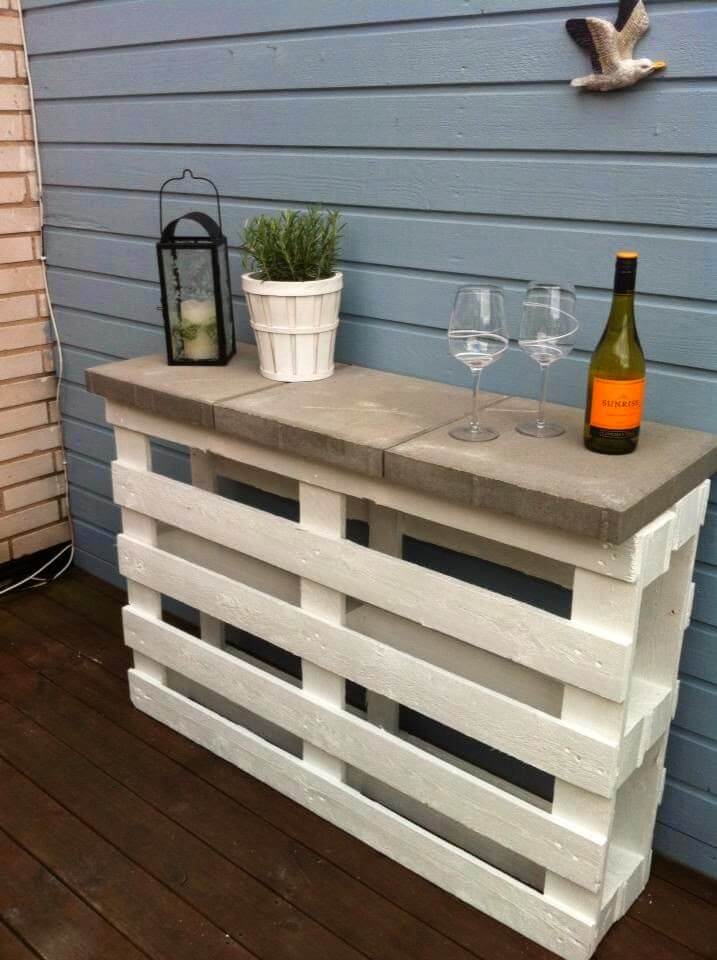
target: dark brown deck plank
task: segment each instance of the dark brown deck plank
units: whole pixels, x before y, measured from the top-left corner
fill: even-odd
[[[630,915],[653,929],[658,930],[709,960],[717,959],[717,910],[703,899],[662,879],[658,876],[652,875],[646,888],[631,908]]]
[[[41,665],[36,654],[35,643],[25,641],[15,630],[13,646],[18,655],[29,660],[58,683],[100,712],[191,770],[241,804],[361,882],[415,919],[426,923],[476,956],[493,958],[498,950],[504,960],[546,960],[552,954],[496,921],[475,910],[392,861],[212,754],[134,709],[129,701],[126,686],[91,660],[71,657],[71,665],[65,669],[64,647],[45,637]]]
[[[155,960],[192,960],[204,956],[226,960],[253,960],[252,955],[156,880],[147,874],[48,796],[14,768],[0,759],[0,827],[98,913],[103,916],[131,942]]]
[[[22,620],[6,606],[0,605],[0,634],[4,650],[13,653],[20,658],[30,667],[38,671],[51,664],[58,666],[69,661],[77,661],[81,656],[72,648],[60,642],[53,637]],[[123,685],[123,679],[114,675],[115,684]],[[108,675],[104,669],[103,674]]]
[[[13,614],[4,617],[0,605],[0,637],[10,633],[9,649],[26,663],[50,677],[63,690],[194,773],[301,844],[337,866],[416,918],[420,918],[477,956],[505,960],[549,960],[553,955],[438,889],[225,762],[135,710],[128,701],[126,684],[94,662],[83,657],[53,638],[49,623],[44,624],[49,633],[37,629],[23,636],[22,622]],[[642,924],[632,913],[612,929],[596,955],[603,960],[615,960],[629,955],[638,960],[693,960],[698,956],[713,956],[702,951],[703,942],[695,936],[687,943],[676,942],[689,934],[671,928],[668,916],[663,925],[648,913]],[[672,886],[687,889],[708,902],[716,902],[713,882],[660,857],[655,857],[652,876],[667,877]],[[96,579],[81,571],[79,579],[85,589],[98,593]],[[94,623],[109,634],[109,626],[99,615]],[[119,607],[125,595],[109,586]],[[84,624],[84,619],[75,614],[75,626]],[[102,605],[105,615],[112,617],[110,606]],[[74,570],[67,582],[72,582],[78,574]]]
[[[10,676],[2,695],[56,737],[235,864],[368,957],[384,960],[399,960],[407,955],[428,960],[439,954],[446,960],[471,960],[466,951],[375,893],[233,800],[153,748],[124,731],[48,681],[27,670],[24,675],[0,656],[0,676]]]
[[[132,707],[126,681],[107,671],[99,664],[77,655],[62,644],[30,628],[25,632],[26,625],[0,610],[0,633],[6,653],[11,654],[27,666],[51,680],[59,687],[116,724],[184,765],[201,749],[190,741]],[[5,632],[11,623],[14,633]]]
[[[130,652],[116,637],[53,601],[40,590],[36,590],[29,594],[10,595],[1,602],[0,606],[27,624],[59,640],[75,651],[96,661],[122,678],[131,664]]]
[[[628,916],[613,926],[595,952],[593,960],[698,960],[699,955],[670,938],[665,936],[634,920]]]
[[[378,886],[391,892],[390,901],[417,920],[424,921],[475,955],[491,958],[498,949],[506,960],[544,960],[551,955],[535,944],[411,873],[232,766],[134,709],[129,701],[126,685],[109,674],[96,663],[83,658],[71,658],[68,666],[64,646],[46,636],[41,647],[43,656],[38,656],[36,638],[24,637],[21,630],[13,632],[12,647],[15,653],[51,677],[61,686],[95,709],[185,766],[209,764],[205,780],[222,782],[225,777],[248,788],[249,799],[255,800],[257,813],[282,830],[288,812],[299,828],[288,833],[291,837],[305,842],[309,849],[321,852],[329,835],[328,852],[333,852],[332,837],[340,854],[333,862],[342,869],[347,868],[340,855],[343,850],[357,852],[357,867],[352,875],[374,890]],[[436,922],[436,912],[446,914],[442,927]],[[233,797],[237,791],[233,788],[228,795]]]
[[[120,933],[68,889],[55,877],[2,831],[0,831],[0,915],[7,925],[32,947],[43,960],[143,960],[147,960],[147,955],[136,948]]]
[[[717,908],[717,881],[703,874],[698,873],[681,864],[663,857],[657,856],[653,858],[652,870],[653,874],[681,889],[686,890]]]
[[[68,666],[46,669],[54,682],[126,729],[188,768],[199,757],[212,760],[206,781],[224,785],[225,774],[229,774],[231,793],[237,793],[232,787],[236,780],[248,782],[251,788],[257,788],[257,801],[265,805],[256,809],[281,828],[288,814],[304,825],[304,829],[289,832],[290,837],[304,841],[314,851],[326,849],[327,853],[336,855],[335,863],[342,869],[352,866],[342,854],[344,841],[348,849],[359,848],[355,878],[375,890],[377,877],[381,876],[381,885],[394,892],[394,902],[408,913],[434,927],[437,911],[446,913],[445,935],[449,937],[463,931],[465,949],[480,957],[495,957],[494,948],[500,950],[501,959],[544,960],[553,956],[538,946],[416,876],[282,796],[162,725],[136,710],[130,704],[127,692],[116,679],[91,662],[81,660]],[[413,883],[426,893],[415,904]],[[340,842],[325,841],[326,832],[337,835]],[[422,918],[420,908],[425,904],[426,911]]]
[[[0,922],[0,957],[3,960],[37,960],[38,954],[27,946],[1,919]]]
[[[302,960],[309,955],[320,960],[356,960],[360,955],[280,898],[86,760],[7,703],[0,703],[0,755],[79,819],[258,957],[268,960]]]
[[[67,575],[61,579],[67,579],[84,586],[97,592],[103,593],[115,599],[120,606],[127,602],[127,596],[126,591],[122,590],[113,584],[99,578],[79,567],[73,566]]]
[[[80,581],[72,577],[63,577],[49,584],[43,592],[48,597],[61,606],[83,617],[104,631],[122,639],[122,622],[121,607],[126,601],[126,595],[120,603],[117,597],[98,590],[87,581]]]

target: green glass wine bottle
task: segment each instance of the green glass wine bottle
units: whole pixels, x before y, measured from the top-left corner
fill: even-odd
[[[637,332],[635,321],[634,301],[638,254],[632,251],[622,251],[617,254],[613,300],[606,328],[593,354],[589,369],[584,436],[585,447],[596,453],[622,455],[634,452],[637,447],[642,417],[646,380],[644,355]]]

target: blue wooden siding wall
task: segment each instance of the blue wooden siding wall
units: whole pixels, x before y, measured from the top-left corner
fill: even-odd
[[[345,360],[446,381],[465,382],[462,372],[445,352],[445,324],[455,286],[478,275],[504,283],[514,324],[525,282],[535,277],[566,277],[579,285],[581,329],[577,352],[553,370],[551,398],[581,405],[588,358],[607,313],[613,253],[622,246],[641,250],[639,325],[650,363],[648,415],[674,424],[717,431],[717,316],[714,307],[717,114],[714,57],[717,40],[717,2],[650,0],[653,27],[640,52],[669,60],[668,73],[632,91],[605,97],[579,95],[566,84],[588,66],[562,29],[567,10],[610,16],[617,4],[596,5],[587,0],[87,0],[24,0],[47,189],[47,247],[51,285],[66,354],[64,418],[80,564],[103,577],[116,578],[114,540],[119,518],[110,498],[109,462],[114,450],[100,401],[83,390],[85,366],[162,349],[153,244],[157,231],[157,188],[163,178],[189,165],[219,184],[228,236],[236,247],[245,217],[291,204],[320,203],[341,206],[347,222],[343,257],[346,281],[340,355]],[[717,876],[717,487],[699,552],[695,617],[687,635],[681,698],[670,746],[669,777],[656,838],[658,849]],[[485,376],[487,389],[533,394],[537,373],[516,349]],[[176,452],[162,450],[166,469],[186,469]],[[237,302],[241,338],[249,337],[245,309]],[[235,252],[232,264],[235,290],[239,289],[240,262]]]

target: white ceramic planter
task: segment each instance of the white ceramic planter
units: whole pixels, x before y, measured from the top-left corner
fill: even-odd
[[[334,353],[343,278],[342,273],[338,272],[331,277],[317,281],[293,282],[261,281],[251,274],[242,275],[242,285],[258,347],[261,373],[269,379],[289,382],[318,380],[330,377],[334,371]]]

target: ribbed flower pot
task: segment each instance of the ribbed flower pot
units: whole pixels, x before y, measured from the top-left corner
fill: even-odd
[[[334,353],[343,278],[342,273],[338,272],[331,277],[317,281],[295,282],[261,281],[251,274],[242,275],[242,285],[258,347],[261,373],[269,379],[289,382],[318,380],[330,377],[334,371]]]

